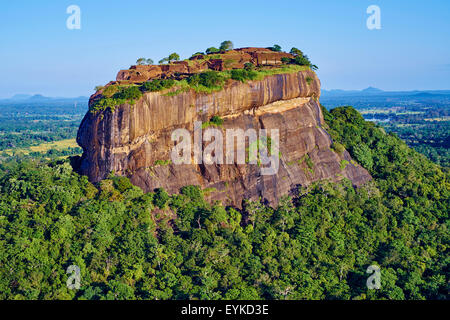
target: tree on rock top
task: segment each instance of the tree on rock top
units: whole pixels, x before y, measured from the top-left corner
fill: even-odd
[[[180,56],[176,53],[171,53],[168,57],[164,58],[159,61],[160,65],[162,63],[168,62],[169,63],[173,61],[177,61],[180,60]]]
[[[231,50],[233,49],[233,45],[232,41],[228,40],[227,41],[223,41],[221,44],[219,49],[221,50],[228,51],[226,50]]]
[[[152,59],[148,58],[149,59],[143,58],[139,58],[138,60],[137,58],[136,64],[139,65],[152,65],[154,63]]]
[[[293,47],[290,51],[291,54],[295,56],[300,56],[300,57],[304,55],[302,51],[300,49]]]
[[[281,48],[282,50],[281,46],[280,46],[276,44],[275,43],[272,47],[268,47],[268,49],[269,49],[276,52],[281,52]]]
[[[169,62],[173,61],[177,61],[180,60],[180,56],[176,53],[173,53],[169,55],[168,60]]]

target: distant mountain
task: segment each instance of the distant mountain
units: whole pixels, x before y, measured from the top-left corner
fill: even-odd
[[[28,94],[16,94],[10,98],[4,99],[0,99],[0,102],[5,103],[28,103],[51,102],[55,102],[62,101],[67,102],[74,101],[86,101],[90,98],[84,96],[74,97],[47,97],[41,94],[36,94],[32,95]]]
[[[36,94],[32,96],[27,99],[29,101],[43,101],[43,100],[45,101],[54,99],[55,98],[46,97],[40,94]]]
[[[371,87],[367,88],[362,90],[340,90],[342,89],[322,90],[320,95],[324,98],[347,97],[354,96],[352,97],[375,96],[390,96],[388,97],[397,96],[407,96],[421,98],[429,98],[437,96],[450,95],[450,90],[427,90],[419,91],[421,90],[405,91],[385,91],[377,88]]]
[[[382,90],[377,88],[371,87],[367,87],[369,88],[364,89],[361,91],[362,93],[371,94],[375,94],[385,92]]]
[[[29,98],[33,96],[29,94],[15,94],[14,96],[9,99],[12,100],[24,100]]]

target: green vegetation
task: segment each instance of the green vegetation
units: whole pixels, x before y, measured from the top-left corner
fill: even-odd
[[[221,73],[213,71],[206,71],[206,72],[195,74],[191,76],[187,79],[188,84],[192,87],[194,88],[198,88],[202,87],[214,89],[214,88],[221,89],[224,82],[225,82],[225,78]]]
[[[148,58],[149,59],[143,58],[139,58],[138,60],[137,58],[136,64],[139,65],[151,65],[155,62],[152,59]]]
[[[202,123],[202,127],[203,129],[211,126],[220,127],[223,125],[224,120],[218,116],[216,115],[210,119],[210,121]]]
[[[256,79],[258,75],[257,71],[252,70],[240,69],[233,69],[235,70],[231,70],[231,79],[243,82],[245,82],[248,80],[252,80]]]
[[[155,166],[166,166],[170,164],[171,164],[171,160],[156,160],[154,163]]]
[[[211,47],[207,48],[205,52],[208,54],[211,54],[220,52],[220,49],[214,47]]]
[[[343,170],[346,168],[349,163],[349,161],[348,161],[344,159],[345,160],[341,160],[340,163],[340,169]]]
[[[282,50],[281,46],[280,46],[276,44],[274,45],[273,46],[268,48],[269,49],[276,52],[280,52],[282,51],[281,48]]]
[[[228,40],[227,41],[223,41],[220,45],[219,50],[224,51],[232,50],[233,49],[233,45],[232,41]]]
[[[355,105],[355,107],[362,114],[366,120],[375,122],[384,128],[386,132],[391,132],[396,134],[411,147],[423,154],[436,163],[444,167],[450,167],[450,94],[433,94],[429,95],[421,93],[412,92],[398,93],[382,92],[376,95],[334,96],[321,95],[321,102],[328,108],[350,103]]]
[[[142,86],[141,85],[141,90],[144,92],[150,91],[151,92],[156,91],[160,91],[164,89],[168,89],[174,86],[176,82],[172,79],[155,79],[153,80],[144,82]]]
[[[304,157],[304,161],[305,161],[309,169],[311,169],[315,166],[314,165],[311,159],[307,153]]]
[[[80,153],[80,149],[76,143],[75,139],[79,125],[87,110],[87,100],[73,101],[54,101],[30,103],[31,102],[0,104],[0,162],[4,161],[12,157],[17,160],[25,158],[55,158],[61,156],[75,155]]]
[[[337,153],[340,155],[342,155],[345,150],[345,147],[341,144],[338,142],[334,141],[331,146],[331,150],[332,149]]]
[[[248,62],[244,64],[244,69],[250,71],[248,70],[253,70],[255,69],[255,65],[253,63],[249,62]]]
[[[102,93],[102,97],[95,103],[90,106],[90,111],[95,113],[100,110],[104,110],[109,108],[113,112],[116,106],[126,103],[133,104],[142,97],[142,93],[137,86],[133,85],[122,86],[120,85],[112,85],[107,87],[106,87]]]
[[[290,53],[295,56],[291,59],[286,57],[281,58],[282,63],[295,64],[302,66],[307,66],[311,68],[313,70],[317,70],[318,68],[316,65],[312,64],[310,60],[307,55],[306,55],[300,50],[294,47],[290,50]]]
[[[192,54],[191,58],[198,56],[202,56],[206,54],[203,52],[197,52],[193,54]]]
[[[117,105],[128,103],[133,104],[142,96],[142,92],[149,92],[160,91],[176,87],[175,90],[164,93],[164,95],[173,96],[192,89],[198,92],[210,93],[216,91],[222,90],[226,80],[231,79],[238,81],[245,82],[248,80],[262,80],[265,76],[279,74],[302,71],[315,67],[309,61],[306,56],[294,50],[297,56],[293,59],[282,59],[285,64],[276,68],[257,68],[251,63],[246,63],[243,69],[236,69],[219,72],[220,71],[207,71],[202,73],[194,74],[182,80],[168,79],[156,79],[146,82],[139,86],[135,84],[125,85],[110,85],[106,87],[98,87],[97,89],[101,90],[101,96],[91,107],[90,112],[96,112],[109,109],[113,112]],[[229,41],[224,41],[219,49],[212,47],[206,50],[207,53],[213,53],[232,49],[232,43]],[[175,61],[180,59],[178,54],[172,53],[169,57],[162,59],[160,63]],[[141,57],[137,62],[139,64],[145,64],[149,60]],[[209,54],[208,59],[221,58],[220,54],[216,56]],[[224,61],[225,65],[231,65],[234,61],[230,59]],[[306,81],[309,84],[314,80],[310,77],[306,77]],[[274,51],[280,49],[279,46],[274,45]],[[199,52],[193,55],[199,55],[204,53]]]
[[[169,56],[164,58],[159,61],[160,65],[161,64],[168,62],[166,63],[171,63],[171,62],[180,60],[180,56],[176,53],[171,53]]]
[[[67,161],[6,163],[0,164],[0,295],[1,299],[311,299],[448,299],[448,249],[449,175],[392,134],[386,134],[372,123],[367,122],[351,107],[322,111],[334,141],[343,145],[360,164],[367,161],[359,151],[368,146],[373,165],[369,171],[375,180],[356,190],[347,179],[338,184],[319,182],[290,197],[283,197],[277,207],[272,209],[257,201],[246,201],[243,212],[204,202],[202,190],[195,186],[183,187],[180,193],[171,196],[162,188],[146,195],[123,177],[109,177],[95,186],[74,172]],[[381,268],[381,290],[368,290],[366,268],[374,263]],[[81,270],[81,290],[69,290],[66,285],[68,265],[77,264]]]

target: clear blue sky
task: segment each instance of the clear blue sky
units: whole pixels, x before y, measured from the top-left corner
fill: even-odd
[[[324,89],[362,89],[371,85],[385,90],[450,89],[450,0],[417,1],[413,0],[387,0],[255,1],[244,0],[214,1],[134,1],[54,0],[26,1],[2,1],[0,16],[0,98],[8,97],[18,93],[39,93],[50,96],[75,96],[92,94],[94,87],[114,79],[119,69],[127,68],[143,55],[156,61],[174,51],[185,58],[210,46],[218,46],[222,40],[232,40],[235,46],[269,46],[277,43],[287,50],[294,46],[304,51],[319,68],[318,73]],[[66,26],[67,14],[66,9],[71,3],[81,7],[81,30],[68,30]],[[367,7],[374,4],[381,8],[381,30],[366,29]]]

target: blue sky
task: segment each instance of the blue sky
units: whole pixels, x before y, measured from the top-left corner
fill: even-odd
[[[8,97],[18,93],[39,93],[50,96],[75,96],[92,94],[94,87],[114,79],[119,69],[127,68],[143,55],[156,61],[174,51],[185,58],[210,46],[218,46],[222,40],[233,40],[235,47],[281,45],[286,51],[295,46],[304,51],[319,68],[318,73],[324,89],[361,89],[372,86],[387,90],[450,89],[450,1],[381,0],[261,1],[135,1],[56,0],[24,1],[2,1],[0,16],[0,98]],[[66,8],[73,3],[81,8],[81,30],[66,29]],[[368,30],[366,26],[368,5],[378,5],[381,10],[381,30]]]

